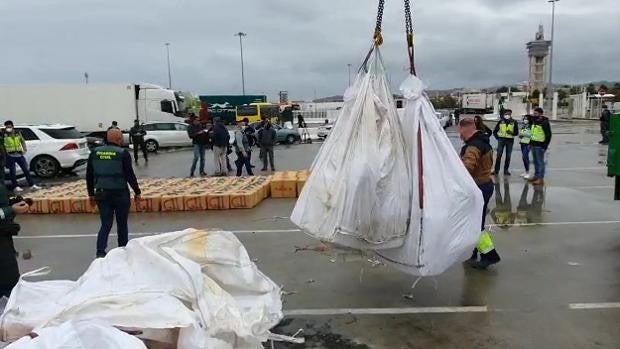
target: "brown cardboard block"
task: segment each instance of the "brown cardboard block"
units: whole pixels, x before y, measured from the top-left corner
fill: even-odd
[[[85,197],[75,197],[70,199],[71,207],[71,213],[92,213],[94,212],[94,208],[95,207],[91,206],[89,198]]]
[[[35,198],[33,199],[33,203],[34,204],[29,207],[29,213],[36,214],[45,214],[49,213],[48,199],[42,198]]]
[[[184,206],[185,211],[198,211],[207,209],[207,204],[206,193],[193,192],[183,195]]]
[[[271,198],[297,198],[297,179],[272,179],[271,184]]]
[[[225,191],[214,191],[206,194],[207,208],[209,210],[222,210],[230,208],[230,196],[229,192]]]
[[[65,198],[53,197],[55,198],[49,198],[48,202],[49,212],[49,213],[56,214],[66,214],[71,213],[71,199]]]
[[[306,179],[304,179],[298,178],[297,183],[297,195],[299,196],[301,193],[306,182]]]
[[[172,195],[165,195],[161,197],[161,211],[165,212],[168,211],[184,211],[184,204],[183,195],[174,194]]]
[[[153,195],[144,195],[138,200],[132,199],[130,212],[156,212],[160,211],[161,207],[161,197]]]
[[[230,209],[247,209],[255,207],[259,202],[257,198],[258,191],[238,191],[230,194]]]

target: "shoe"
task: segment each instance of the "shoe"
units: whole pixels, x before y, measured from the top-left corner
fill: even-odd
[[[190,174],[188,178],[193,178],[194,176],[194,174]]]
[[[504,174],[504,176],[511,176],[511,173],[507,171],[505,171]]]
[[[29,188],[33,191],[41,190],[42,188],[36,185],[33,185]]]
[[[267,168],[262,168],[261,171],[265,172],[266,170],[267,172]]]
[[[528,180],[528,182],[532,183],[537,181],[539,179],[534,176],[531,176]]]
[[[207,173],[205,172],[201,172],[200,175],[203,176],[207,176]]]
[[[16,193],[20,193],[24,191],[21,187],[17,186],[12,190]]]
[[[497,263],[498,262],[492,262],[484,260],[480,260],[470,265],[475,269],[481,270],[485,270],[490,266]]]
[[[530,183],[533,185],[536,186],[544,186],[544,184],[545,184],[543,179],[538,179]]]
[[[525,178],[529,178],[529,173],[527,172],[523,173],[520,175],[520,177]]]
[[[276,170],[276,169],[272,167],[271,170],[273,172],[277,171]]]
[[[106,252],[99,252],[96,254],[96,258],[98,259],[101,258],[105,258],[106,256]]]

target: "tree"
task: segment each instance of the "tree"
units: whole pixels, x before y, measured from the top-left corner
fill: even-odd
[[[589,94],[593,94],[597,93],[596,88],[594,85],[594,84],[591,83],[587,86],[586,91]]]
[[[540,91],[537,89],[533,91],[531,95],[531,98],[538,100],[540,97]]]
[[[603,85],[600,85],[599,90],[605,91],[608,92],[609,90],[609,89],[605,84],[601,84]]]
[[[572,86],[574,87],[570,87],[569,93],[572,95],[580,94],[582,91],[582,89],[578,86]]]
[[[568,94],[566,90],[562,89],[557,91],[558,93],[558,99],[561,101],[565,100],[568,96]]]
[[[507,86],[503,86],[499,88],[496,91],[496,93],[505,93],[509,92],[509,88]]]
[[[452,96],[448,95],[449,96],[445,96],[443,99],[445,106],[446,109],[453,109],[458,107],[458,101],[454,98]]]

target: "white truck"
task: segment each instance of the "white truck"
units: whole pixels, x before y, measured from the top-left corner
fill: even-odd
[[[482,114],[493,113],[494,105],[494,94],[479,93],[463,94],[462,97],[462,114]]]
[[[168,122],[178,122],[184,120],[178,116],[183,108],[183,99],[175,92],[153,84],[143,83],[139,84],[80,84],[22,85],[0,85],[0,121],[11,120],[22,125],[27,124],[37,125],[44,124],[64,124],[74,126],[86,136],[102,138],[113,121],[117,121],[120,129],[126,131],[132,127],[136,119],[145,122],[161,121]]]

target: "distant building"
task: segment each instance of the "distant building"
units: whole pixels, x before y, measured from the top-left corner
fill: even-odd
[[[547,67],[549,51],[551,45],[551,41],[545,40],[544,37],[544,30],[542,25],[540,25],[534,41],[529,42],[525,45],[528,51],[529,61],[529,81],[528,88],[530,93],[536,90],[542,92],[545,88],[547,83],[548,69]]]

